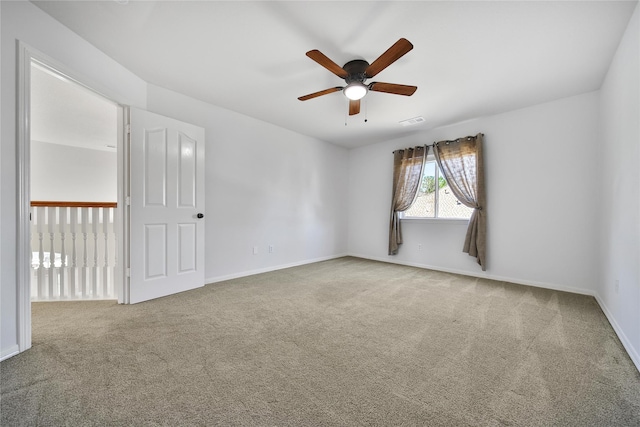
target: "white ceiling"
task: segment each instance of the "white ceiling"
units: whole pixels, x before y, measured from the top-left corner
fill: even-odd
[[[34,63],[31,68],[31,140],[78,147],[108,151],[115,151],[117,143],[117,105],[97,95],[93,92],[75,83],[64,78],[39,64]]]
[[[491,1],[483,2],[423,1],[288,2],[204,1],[107,1],[34,1],[35,4],[146,81],[267,122],[346,147],[354,147],[387,140],[412,132],[514,109],[598,89],[599,88],[637,1]],[[352,59],[374,60],[402,36],[412,42],[414,49],[373,79],[379,81],[419,86],[413,97],[370,92],[365,98],[360,115],[348,117],[346,98],[339,92],[302,102],[296,97],[343,84],[340,79],[304,55],[308,50],[318,49],[341,66]],[[399,121],[423,115],[425,122],[415,126],[400,126]]]

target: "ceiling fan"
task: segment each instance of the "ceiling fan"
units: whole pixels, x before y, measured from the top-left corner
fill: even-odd
[[[373,77],[414,48],[408,40],[401,38],[371,64],[364,60],[357,59],[347,62],[342,68],[318,50],[312,50],[306,53],[307,56],[339,77],[345,80],[346,86],[334,87],[299,97],[299,100],[304,101],[341,90],[349,100],[349,115],[357,115],[360,111],[360,101],[369,91],[373,91],[410,96],[417,90],[417,86],[412,86],[379,82],[372,82],[365,85],[366,80]]]

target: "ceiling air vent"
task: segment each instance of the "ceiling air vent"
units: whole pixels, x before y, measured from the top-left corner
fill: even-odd
[[[404,120],[399,122],[402,126],[407,126],[419,124],[425,122],[425,121],[424,117],[420,116],[419,116],[417,117],[416,117]]]

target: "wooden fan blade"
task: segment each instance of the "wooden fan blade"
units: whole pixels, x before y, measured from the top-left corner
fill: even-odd
[[[369,86],[369,90],[373,91],[382,92],[407,96],[411,96],[417,90],[416,86],[403,85],[397,84],[378,82],[372,82]]]
[[[330,59],[318,50],[312,50],[306,53],[307,56],[319,64],[339,77],[345,78],[349,75],[345,70]]]
[[[370,78],[376,75],[386,68],[391,64],[396,61],[411,50],[413,46],[408,40],[401,38],[370,65],[369,65],[365,71],[366,75]]]
[[[313,93],[303,96],[297,98],[301,101],[304,101],[324,95],[339,91],[340,91],[344,88],[340,87],[335,87]]]
[[[350,100],[349,105],[349,116],[359,114],[360,110],[360,104],[361,104],[360,100]]]

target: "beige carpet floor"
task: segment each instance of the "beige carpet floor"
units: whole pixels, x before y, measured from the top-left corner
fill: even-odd
[[[109,302],[70,302],[33,304],[33,349],[1,363],[1,426],[434,426],[640,426],[640,376],[594,299],[590,297],[352,258],[343,258],[209,285],[201,289],[132,306],[124,306]]]

